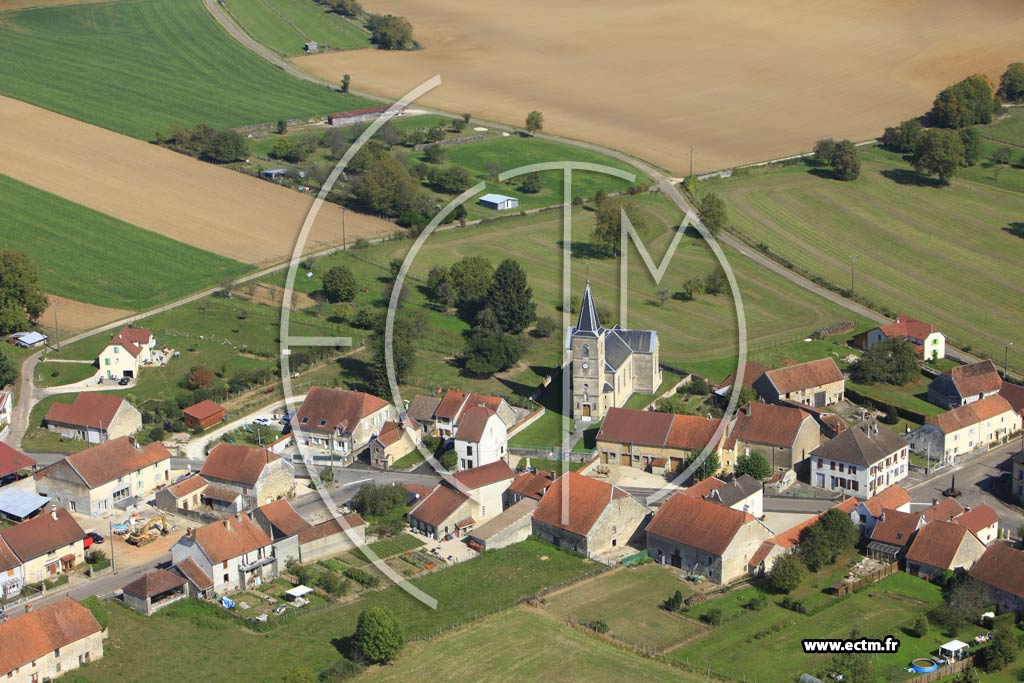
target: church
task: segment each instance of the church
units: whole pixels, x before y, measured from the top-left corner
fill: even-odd
[[[662,373],[659,362],[659,344],[657,333],[652,330],[630,330],[617,325],[611,328],[602,328],[588,281],[585,289],[577,324],[567,331],[565,348],[570,356],[567,367],[571,377],[571,415],[574,420],[586,421],[603,419],[610,408],[623,406],[633,393],[654,393],[662,383]]]

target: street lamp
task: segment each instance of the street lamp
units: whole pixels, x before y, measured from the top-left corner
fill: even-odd
[[[854,293],[855,285],[855,269],[856,255],[850,255],[851,267],[851,284],[850,291],[851,297]]]
[[[1004,347],[1004,372],[1003,376],[1004,380],[1008,380],[1008,352],[1009,348],[1013,346],[1013,342],[1008,342]]]

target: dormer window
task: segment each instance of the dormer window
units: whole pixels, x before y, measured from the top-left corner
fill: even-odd
[[[304,424],[308,423],[308,417],[303,417],[300,422],[302,423],[300,424]]]
[[[319,422],[319,426],[323,427],[324,426],[328,423],[327,422],[326,420],[320,420]]]

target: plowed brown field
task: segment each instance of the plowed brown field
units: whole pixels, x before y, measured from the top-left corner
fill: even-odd
[[[408,16],[424,49],[412,52],[346,51],[296,58],[298,66],[337,83],[345,72],[352,74],[353,87],[396,97],[437,73],[445,82],[421,103],[519,125],[531,109],[543,111],[547,131],[599,143],[628,152],[683,175],[688,170],[690,145],[695,147],[695,170],[707,171],[809,151],[815,140],[825,137],[866,139],[880,134],[885,126],[927,111],[938,89],[977,71],[997,78],[1008,63],[1023,58],[1024,8],[1019,0],[993,0],[986,2],[864,0],[848,3],[825,0],[730,0],[642,0],[633,3],[608,0],[491,0],[468,4],[462,0],[375,0],[365,3],[373,11]]]
[[[10,98],[0,96],[0,172],[37,187],[144,228],[209,251],[252,264],[265,265],[289,259],[312,199],[292,190],[72,119]],[[341,214],[340,207],[325,203],[304,247],[310,251],[341,243]],[[380,237],[399,229],[385,220],[348,212],[346,223],[348,240]]]
[[[41,326],[49,335],[54,336],[54,308],[57,313],[57,323],[59,324],[61,337],[67,337],[74,333],[89,330],[110,322],[128,317],[133,312],[124,310],[93,305],[49,294],[50,305],[39,322]]]

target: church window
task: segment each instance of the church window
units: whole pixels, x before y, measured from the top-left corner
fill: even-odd
[[[589,357],[589,345],[585,343],[582,347],[582,356],[585,357]]]

